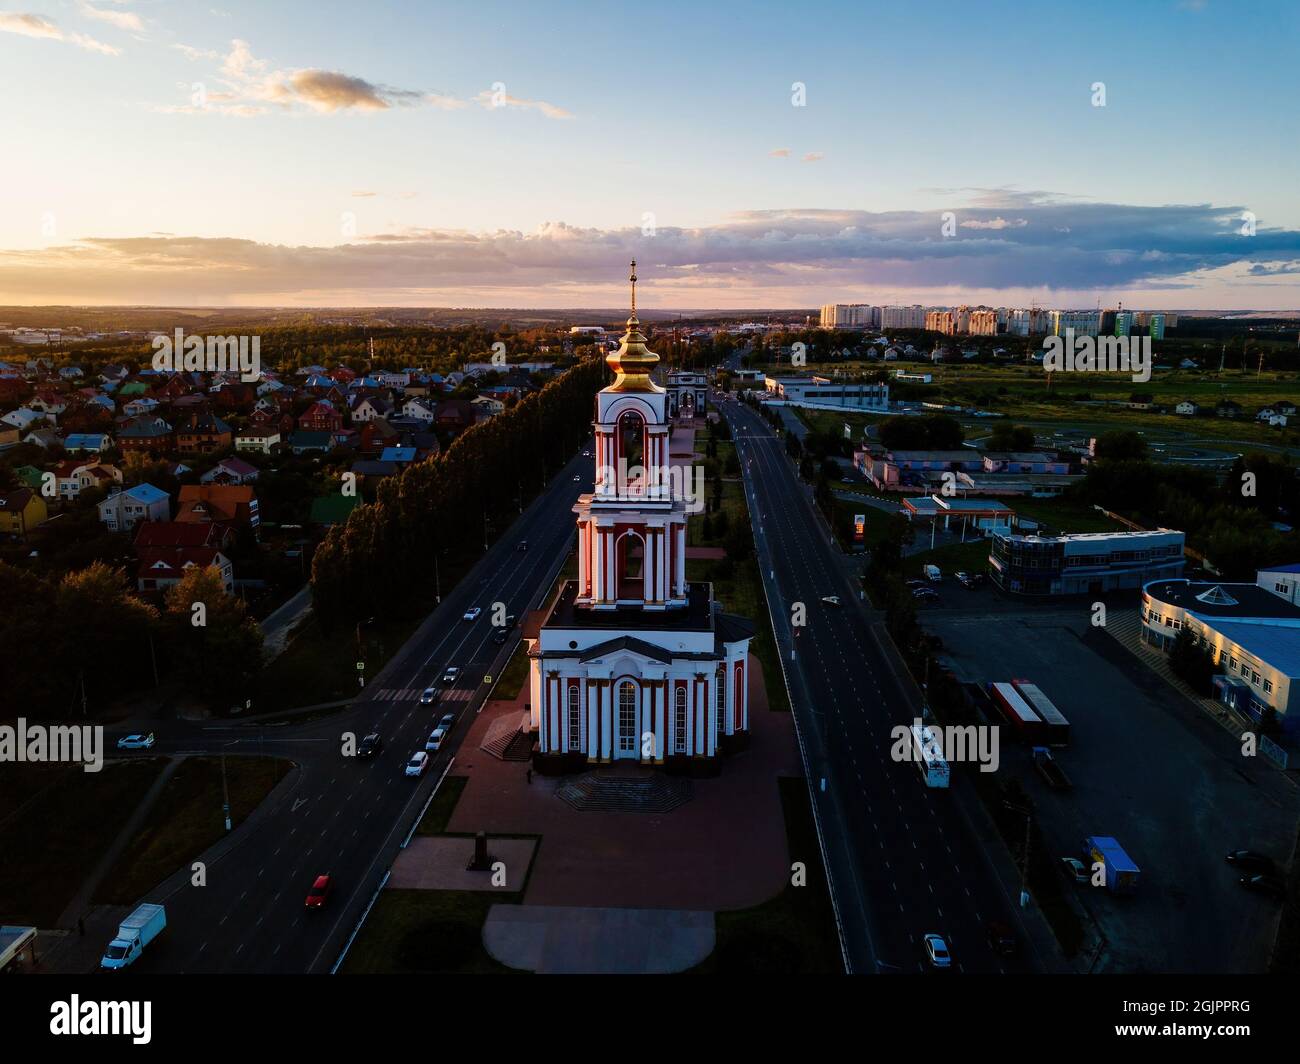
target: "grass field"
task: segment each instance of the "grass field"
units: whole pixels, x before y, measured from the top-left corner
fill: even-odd
[[[468,776],[450,775],[443,780],[424,817],[417,828],[417,835],[437,835],[443,833],[468,782]]]
[[[382,891],[340,971],[344,974],[500,974],[517,972],[495,961],[482,945],[482,928],[492,904],[518,904],[523,896],[517,893],[388,889]]]
[[[141,829],[99,887],[94,902],[108,904],[132,904],[182,866],[196,858],[224,836],[222,771],[219,758],[187,757],[167,783]],[[291,762],[276,757],[227,757],[226,778],[229,791],[232,825],[235,829],[250,815],[290,769]]]
[[[5,923],[51,928],[112,843],[122,823],[131,815],[166,763],[159,757],[108,762],[99,773],[85,773],[79,766],[28,764],[7,767],[0,775],[0,808],[6,816],[0,823],[0,913]]]

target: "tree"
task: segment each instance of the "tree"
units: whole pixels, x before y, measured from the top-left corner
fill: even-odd
[[[988,441],[988,449],[992,451],[1002,451],[1017,452],[1032,451],[1035,445],[1034,431],[1026,426],[1016,426],[1006,422],[1000,422],[994,426]]]
[[[169,653],[197,690],[205,694],[230,698],[242,696],[261,665],[262,633],[259,626],[249,616],[243,603],[224,591],[219,569],[191,567],[165,594],[167,642]]]
[[[1212,693],[1212,678],[1215,673],[1215,668],[1209,651],[1196,642],[1187,628],[1179,629],[1169,656],[1170,669],[1199,695],[1207,696]]]
[[[1143,461],[1149,456],[1146,441],[1138,432],[1129,430],[1106,432],[1097,438],[1094,457],[1098,460],[1122,461],[1127,460]]]

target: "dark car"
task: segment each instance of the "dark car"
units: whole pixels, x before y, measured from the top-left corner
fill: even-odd
[[[362,759],[370,759],[383,750],[383,744],[381,736],[377,733],[369,733],[362,738],[357,749],[357,758]]]
[[[441,718],[438,726],[448,731],[452,729],[457,719],[456,713],[446,713]]]
[[[1012,929],[1008,924],[998,921],[992,921],[987,924],[986,929],[988,944],[995,953],[1001,956],[1014,956],[1018,951],[1018,942]]]
[[[1249,850],[1239,850],[1230,852],[1226,856],[1226,862],[1240,868],[1243,872],[1276,875],[1276,866],[1274,861],[1265,855]]]
[[[508,637],[509,632],[505,629],[498,629],[492,637],[494,644],[499,645],[504,644]]]
[[[1272,898],[1280,899],[1285,897],[1285,884],[1281,878],[1274,875],[1254,874],[1241,877],[1239,881],[1242,886],[1249,890],[1260,893]]]
[[[517,547],[517,551],[522,552],[527,551],[528,547],[527,540],[521,540]]]

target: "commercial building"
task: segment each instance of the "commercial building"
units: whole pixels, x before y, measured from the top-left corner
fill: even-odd
[[[871,411],[886,411],[889,405],[889,385],[881,383],[850,383],[820,376],[784,376],[766,378],[766,387],[770,396],[795,405],[811,407],[831,407]]]
[[[1114,590],[1140,588],[1152,581],[1179,578],[1184,570],[1184,532],[1164,529],[1153,531],[1078,534],[1057,536],[995,534],[989,561],[992,580],[1006,592],[1031,595],[1099,594]]]
[[[902,503],[902,512],[912,521],[941,521],[943,530],[950,530],[955,526],[964,528],[964,534],[975,533],[982,536],[989,536],[999,532],[1009,532],[1015,522],[1015,512],[1010,507],[993,500],[951,497],[934,494],[915,498],[905,498]]]
[[[1256,584],[1193,583],[1183,579],[1154,581],[1143,586],[1140,637],[1145,644],[1169,652],[1182,631],[1186,631],[1194,644],[1205,648],[1221,672],[1214,680],[1217,699],[1259,721],[1274,714],[1286,733],[1300,733],[1300,713],[1293,718],[1288,714],[1290,692],[1300,672],[1300,605],[1296,605],[1297,585],[1300,581],[1300,565],[1258,571]]]

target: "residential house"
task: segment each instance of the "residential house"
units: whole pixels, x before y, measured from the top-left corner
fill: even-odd
[[[281,436],[278,430],[272,429],[250,427],[247,431],[237,436],[235,440],[235,451],[257,452],[269,456],[280,448]]]
[[[248,529],[255,537],[258,533],[260,521],[256,496],[252,487],[245,485],[202,484],[181,486],[175,520],[180,523],[210,523]]]
[[[431,425],[435,420],[435,410],[433,406],[424,400],[412,398],[406,401],[402,407],[403,417],[412,418],[426,425]]]
[[[387,446],[397,445],[400,441],[400,435],[397,429],[384,419],[375,419],[366,422],[360,430],[358,440],[358,451],[364,455],[373,455],[378,454]]]
[[[231,560],[214,547],[145,547],[137,550],[138,563],[137,580],[139,590],[143,592],[162,591],[181,581],[189,570],[196,568],[215,568],[219,573],[223,590],[228,594],[233,591],[233,568]]]
[[[46,502],[39,492],[26,486],[6,493],[0,491],[0,535],[15,537],[20,540],[25,540],[28,531],[40,525],[47,519],[48,513]]]
[[[451,399],[440,402],[437,407],[434,424],[438,429],[455,433],[470,427],[478,421],[478,412],[470,401],[460,399]]]
[[[23,442],[33,444],[47,450],[56,446],[61,447],[64,440],[57,430],[49,428],[42,428],[30,432],[23,438]]]
[[[354,424],[363,424],[374,420],[388,417],[392,412],[394,408],[393,404],[384,398],[376,396],[368,396],[361,399],[352,410],[351,419]]]
[[[230,425],[209,411],[190,415],[176,426],[176,450],[182,454],[208,454],[228,448],[232,445],[233,435]]]
[[[170,520],[170,499],[168,493],[149,484],[144,483],[112,493],[98,504],[99,519],[110,532],[127,532],[141,522],[165,522]]]
[[[1242,412],[1242,406],[1234,401],[1225,399],[1218,402],[1215,408],[1215,416],[1223,418],[1236,418],[1240,416]]]
[[[1183,400],[1176,405],[1175,410],[1176,414],[1187,416],[1194,416],[1200,413],[1200,405],[1193,400]]]
[[[125,403],[122,408],[122,413],[129,417],[135,417],[150,414],[160,405],[157,400],[147,396],[142,396]]]
[[[143,452],[161,454],[171,450],[173,438],[172,426],[161,417],[154,415],[144,415],[129,419],[120,425],[117,434],[117,444],[123,452]]]
[[[111,437],[104,433],[71,433],[64,440],[64,448],[69,453],[100,453],[109,449],[113,442]]]
[[[289,438],[289,447],[295,456],[316,452],[327,455],[334,445],[333,433],[326,431],[295,431]]]
[[[307,409],[298,419],[298,429],[307,432],[336,432],[342,429],[344,424],[343,414],[335,405],[326,400],[320,400]]]
[[[487,395],[481,394],[470,401],[480,412],[480,416],[490,417],[504,412],[505,404],[500,400]]]
[[[30,429],[32,425],[43,420],[45,415],[29,407],[20,407],[0,417],[0,422],[11,425],[22,431]]]
[[[57,464],[54,471],[58,497],[69,501],[77,499],[83,491],[95,487],[111,490],[114,485],[121,485],[123,478],[121,471],[116,467],[95,460],[87,461],[83,459],[67,459]]]
[[[204,484],[212,483],[241,485],[255,481],[259,474],[258,468],[239,458],[231,457],[222,460],[210,470],[201,476],[200,482]]]

